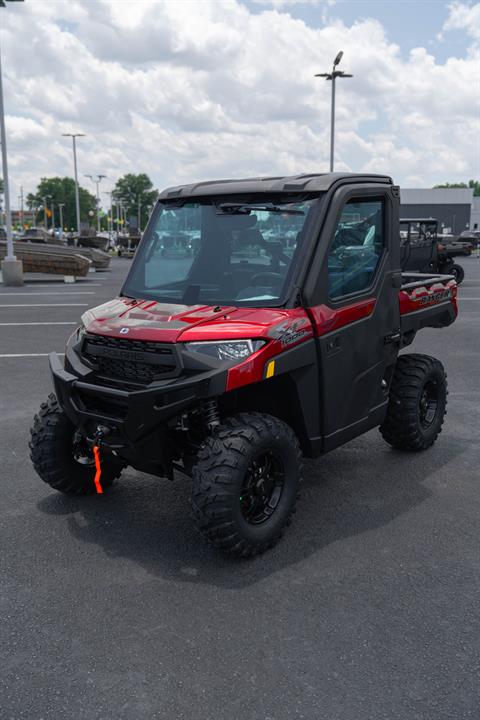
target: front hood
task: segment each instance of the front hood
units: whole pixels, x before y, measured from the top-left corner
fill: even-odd
[[[172,343],[180,341],[185,342],[223,339],[272,337],[271,332],[273,328],[292,318],[296,311],[270,308],[255,308],[217,307],[202,305],[189,306],[160,303],[150,300],[133,300],[129,298],[117,298],[86,312],[82,317],[86,330],[90,333],[135,340],[143,340]]]

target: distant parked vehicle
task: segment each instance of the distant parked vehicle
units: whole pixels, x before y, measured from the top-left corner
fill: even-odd
[[[141,239],[141,234],[137,231],[139,230],[131,228],[128,233],[119,233],[116,240],[117,254],[118,256],[133,257]]]
[[[464,240],[456,239],[443,241],[442,239],[441,241],[445,248],[445,252],[451,257],[460,256],[467,256],[471,255],[474,247],[470,240]]]
[[[458,236],[457,240],[462,241],[467,241],[471,243],[474,248],[478,247],[480,244],[480,230],[465,230]]]
[[[438,221],[434,218],[406,218],[400,220],[401,265],[402,271],[406,271],[423,273],[434,272],[453,275],[459,285],[464,280],[464,269],[453,261],[452,256],[448,251],[444,241],[440,242],[437,234],[438,228]]]
[[[23,234],[19,237],[19,241],[24,242],[34,243],[53,244],[63,244],[62,240],[57,236],[53,235],[46,230],[42,227],[34,227],[32,228],[28,228],[24,230]]]

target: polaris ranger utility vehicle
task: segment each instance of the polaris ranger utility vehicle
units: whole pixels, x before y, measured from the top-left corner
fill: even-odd
[[[378,426],[387,443],[404,451],[421,451],[435,443],[444,419],[447,393],[444,368],[437,359],[422,354],[398,354],[422,327],[446,327],[457,317],[456,284],[452,276],[400,273],[399,190],[388,176],[325,174],[209,182],[167,189],[160,196],[119,297],[84,314],[80,325],[67,342],[65,362],[52,353],[50,361],[55,389],[34,419],[30,455],[40,477],[55,489],[72,495],[106,490],[127,464],[158,476],[172,478],[175,468],[192,477],[192,504],[196,521],[207,540],[232,555],[251,556],[273,545],[290,522],[302,473],[302,456],[317,457]],[[183,232],[192,238],[192,253],[163,253],[162,249]]]
[[[465,274],[462,266],[455,263],[453,258],[457,253],[438,238],[438,221],[433,218],[401,218],[400,223],[401,247],[401,271],[434,272],[445,274],[452,274],[458,284],[462,283]]]

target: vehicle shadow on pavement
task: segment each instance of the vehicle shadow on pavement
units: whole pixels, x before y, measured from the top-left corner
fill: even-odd
[[[359,439],[320,459],[306,462],[302,492],[292,526],[274,549],[253,560],[230,560],[206,545],[193,526],[189,505],[190,482],[183,478],[173,481],[161,480],[130,470],[125,471],[120,481],[105,495],[75,498],[52,494],[38,502],[38,508],[47,515],[66,516],[69,530],[75,540],[100,546],[110,559],[127,559],[141,565],[148,574],[161,578],[231,588],[247,587],[336,543],[354,538],[387,525],[417,507],[435,493],[435,484],[443,474],[448,479],[448,465],[466,449],[463,444],[450,441],[422,454],[394,452],[370,434],[365,439]]]

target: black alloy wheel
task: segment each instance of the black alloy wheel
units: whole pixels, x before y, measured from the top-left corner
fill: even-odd
[[[427,382],[424,387],[419,400],[419,412],[420,422],[423,428],[426,429],[432,426],[435,421],[438,409],[438,401],[439,397],[438,384],[433,380]]]
[[[425,450],[433,444],[441,431],[446,413],[447,395],[447,384],[445,371],[440,361],[430,356],[419,354],[406,354],[398,357],[390,387],[388,408],[385,418],[380,427],[380,431],[384,439],[395,448],[408,451],[416,451]]]
[[[207,541],[227,554],[243,557],[250,557],[273,547],[289,524],[295,508],[302,472],[302,457],[298,441],[292,429],[280,419],[267,414],[252,412],[235,415],[224,420],[206,440],[200,450],[192,472],[192,508],[197,525]]]
[[[280,501],[285,481],[285,473],[282,458],[273,450],[268,450],[259,454],[251,463],[247,471],[240,495],[240,503],[242,514],[246,521],[253,525],[258,525],[269,519],[275,511]]]

